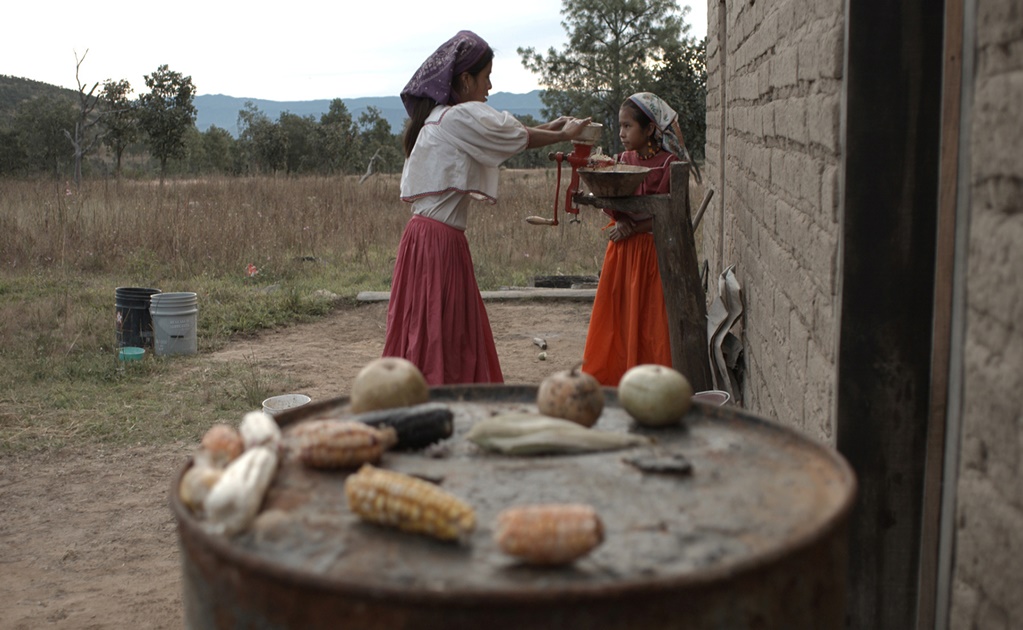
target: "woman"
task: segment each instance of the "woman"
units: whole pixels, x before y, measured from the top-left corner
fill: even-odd
[[[608,225],[610,237],[595,298],[584,351],[582,369],[607,386],[617,386],[622,376],[629,368],[642,364],[672,365],[667,315],[652,232],[654,221],[653,215],[612,213],[613,222]],[[618,157],[621,163],[651,168],[635,195],[666,194],[670,193],[670,164],[680,159],[689,160],[674,110],[653,93],[636,93],[624,101],[619,110],[620,138],[626,150]]]
[[[469,246],[464,233],[471,199],[496,204],[499,164],[525,149],[539,147],[576,138],[590,121],[564,117],[530,129],[506,112],[498,112],[486,104],[491,84],[493,51],[483,39],[469,31],[462,31],[440,46],[421,66],[400,94],[410,118],[404,137],[405,161],[401,183],[401,200],[411,203],[413,215],[402,234],[393,275],[383,355],[403,357],[417,365],[430,385],[462,383],[502,383],[503,378],[487,314],[476,282]]]

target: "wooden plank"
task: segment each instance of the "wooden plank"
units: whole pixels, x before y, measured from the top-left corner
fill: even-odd
[[[836,400],[836,445],[858,474],[859,494],[849,530],[849,574],[848,627],[875,630],[915,628],[919,587],[924,477],[930,409],[931,363],[940,144],[944,14],[925,0],[859,0],[846,4],[846,56],[841,215],[839,334]]]
[[[962,75],[963,29],[963,0],[945,0],[945,32],[940,167],[939,178],[934,308],[930,396],[931,400],[926,447],[920,561],[919,594],[917,610],[917,630],[931,630],[937,626],[936,621],[945,613],[937,610],[938,592],[938,567],[944,462],[946,449],[947,405],[951,349],[956,227]]]

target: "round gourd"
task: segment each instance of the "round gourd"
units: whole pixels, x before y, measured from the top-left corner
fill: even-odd
[[[569,370],[559,371],[548,376],[542,381],[538,390],[537,399],[538,410],[545,415],[572,421],[586,427],[591,427],[596,423],[604,408],[604,396],[599,382],[591,375],[579,370],[579,365]]]
[[[422,373],[415,364],[403,358],[395,357],[382,357],[372,361],[362,368],[353,381],[350,397],[352,412],[356,413],[422,404],[429,401],[429,392],[428,385]]]
[[[637,423],[651,427],[669,426],[678,423],[691,407],[693,390],[688,380],[679,372],[669,367],[651,364],[644,364],[629,369],[620,380],[618,387],[618,397],[622,406]]]

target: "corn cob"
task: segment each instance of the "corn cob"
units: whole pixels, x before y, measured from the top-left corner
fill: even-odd
[[[288,445],[304,465],[316,468],[334,468],[355,467],[365,463],[378,461],[384,451],[393,446],[397,439],[395,431],[390,428],[377,429],[362,423],[329,419],[302,422],[289,431],[287,438]]]
[[[467,540],[475,526],[475,514],[472,507],[460,499],[429,482],[401,473],[377,468],[367,464],[361,467],[357,473],[349,476],[345,483],[345,491],[350,509],[363,519],[379,524],[396,527],[404,531],[429,535],[442,540]]]
[[[244,442],[242,436],[238,430],[228,424],[215,424],[206,431],[201,441],[201,454],[211,465],[222,468],[231,461],[240,456],[244,449]]]
[[[603,526],[598,514],[592,507],[582,504],[546,504],[509,508],[498,514],[494,538],[501,550],[530,564],[553,565],[568,563],[588,553],[603,541]]]
[[[202,511],[203,504],[211,489],[219,480],[223,473],[223,469],[196,460],[190,468],[186,471],[181,480],[179,488],[179,498],[194,514]]]
[[[453,432],[453,413],[446,405],[439,403],[426,403],[407,407],[388,409],[358,414],[350,418],[376,428],[392,427],[397,435],[396,450],[407,450],[420,449],[451,436]]]
[[[239,428],[246,449],[258,446],[266,446],[276,451],[279,447],[281,440],[281,432],[275,420],[269,415],[261,411],[255,411],[245,414]]]
[[[203,501],[203,507],[208,520],[208,528],[215,533],[231,535],[245,530],[257,513],[275,473],[278,460],[276,451],[268,447],[257,446],[247,450],[239,457],[229,464]]]

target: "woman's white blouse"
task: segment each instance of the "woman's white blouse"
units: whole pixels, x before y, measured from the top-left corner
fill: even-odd
[[[499,176],[498,165],[528,147],[529,134],[525,126],[507,112],[499,112],[483,102],[468,102],[450,106],[437,106],[431,113],[419,134],[414,149],[405,162],[401,182],[401,199],[413,203],[413,212],[445,223],[461,230],[465,230],[470,197],[496,204]]]

